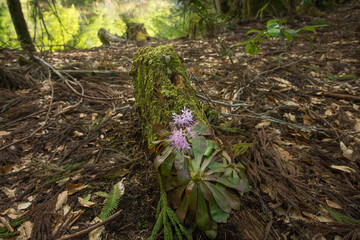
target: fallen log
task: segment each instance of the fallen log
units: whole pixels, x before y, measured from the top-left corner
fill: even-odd
[[[203,110],[196,97],[194,90],[191,86],[189,78],[181,61],[171,46],[160,46],[155,48],[145,47],[138,50],[134,55],[133,65],[130,72],[134,82],[134,91],[137,110],[141,123],[143,135],[151,152],[155,153],[154,167],[158,173],[161,193],[156,215],[157,220],[149,239],[154,239],[159,231],[164,228],[164,239],[173,239],[171,235],[176,234],[177,239],[191,239],[191,236],[182,224],[186,225],[190,229],[197,227],[211,239],[216,239],[218,223],[225,223],[233,209],[239,209],[240,201],[237,196],[227,190],[232,189],[242,193],[250,190],[245,173],[245,167],[239,162],[235,162],[224,149],[223,143],[216,137],[213,130],[209,126]],[[168,206],[167,193],[172,196],[172,205],[176,213]]]
[[[105,28],[101,28],[98,32],[98,36],[101,42],[105,45],[110,45],[111,42],[123,42],[127,41],[126,39],[119,37],[108,32]]]

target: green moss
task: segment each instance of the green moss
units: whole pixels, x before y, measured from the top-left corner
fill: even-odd
[[[153,142],[157,137],[152,128],[153,124],[161,124],[167,127],[171,119],[172,113],[180,113],[184,106],[189,107],[194,113],[197,119],[205,123],[206,121],[203,115],[202,109],[198,103],[195,93],[190,83],[189,78],[183,65],[180,59],[174,50],[172,46],[164,45],[155,48],[145,47],[138,50],[134,55],[134,59],[130,74],[133,78],[134,82],[134,90],[137,109],[139,115],[142,123],[142,128],[144,135],[148,142],[148,146],[151,147]],[[181,78],[180,82],[176,81],[176,77]]]

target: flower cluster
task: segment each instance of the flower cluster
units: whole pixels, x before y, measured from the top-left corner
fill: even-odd
[[[194,123],[192,111],[186,107],[183,108],[181,116],[175,113],[173,113],[174,126],[175,125],[176,126],[173,130],[171,135],[170,136],[171,142],[170,144],[174,146],[179,150],[183,152],[185,152],[190,149],[190,146],[186,138],[187,134],[188,134],[192,137],[194,137],[195,133],[191,131],[191,125]],[[185,128],[187,132],[187,133],[183,131],[183,128]]]
[[[174,123],[176,126],[180,128],[185,127],[190,127],[194,121],[193,118],[192,111],[191,111],[186,107],[183,108],[181,116],[175,113],[171,114],[173,115]]]

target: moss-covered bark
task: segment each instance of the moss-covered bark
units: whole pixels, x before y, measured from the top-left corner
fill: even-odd
[[[143,133],[148,142],[148,146],[151,147],[153,142],[157,137],[153,130],[153,124],[161,124],[167,127],[171,120],[171,116],[174,112],[179,114],[185,106],[192,110],[199,121],[206,122],[202,110],[198,102],[185,69],[180,59],[174,50],[172,46],[165,45],[154,48],[147,47],[141,48],[134,54],[134,59],[130,74],[133,78],[134,82],[134,90],[137,110],[142,124]]]

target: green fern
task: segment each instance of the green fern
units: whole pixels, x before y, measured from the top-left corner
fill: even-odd
[[[162,184],[162,180],[160,175],[158,174],[159,183],[160,187],[161,194],[160,195],[160,199],[157,208],[156,217],[157,219],[152,231],[151,236],[146,240],[153,240],[156,236],[159,231],[163,228],[164,240],[174,240],[174,235],[172,227],[175,229],[175,233],[178,240],[184,240],[182,239],[192,240],[192,237],[180,222],[176,214],[168,205],[166,193],[164,188]]]
[[[122,195],[121,194],[117,185],[116,183],[112,188],[112,190],[109,194],[105,201],[104,205],[99,216],[100,220],[104,220],[109,217],[117,210],[120,199]]]

